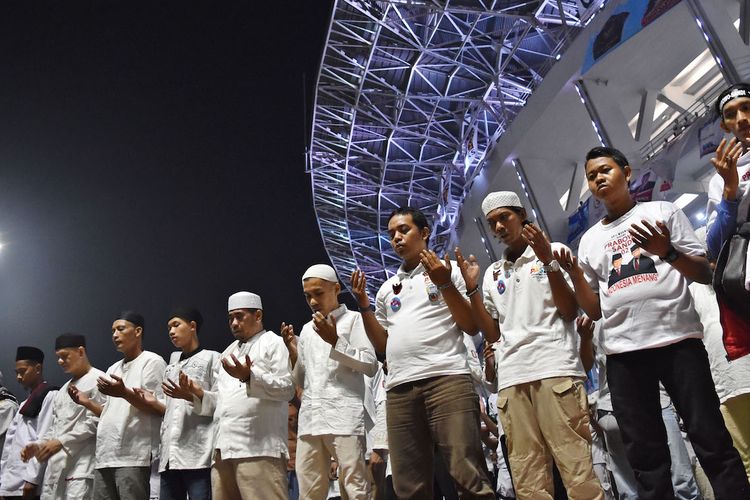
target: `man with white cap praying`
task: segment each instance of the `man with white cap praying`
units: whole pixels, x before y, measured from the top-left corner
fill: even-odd
[[[373,377],[378,369],[377,357],[364,329],[360,314],[349,310],[337,301],[341,287],[334,269],[330,265],[316,264],[307,269],[301,278],[305,299],[313,312],[311,320],[303,326],[298,341],[291,325],[282,324],[282,335],[287,346],[295,382],[303,388],[299,418],[296,457],[296,471],[301,499],[324,500],[328,492],[328,473],[332,456],[339,463],[339,480],[349,500],[365,500],[369,498],[369,482],[365,458],[365,375]]]
[[[204,390],[190,379],[184,382],[192,389],[194,411],[204,415],[213,415],[216,429],[214,448],[214,462],[211,475],[213,500],[230,500],[256,498],[271,499],[288,499],[286,466],[288,459],[288,402],[294,395],[294,384],[289,368],[289,357],[282,338],[263,327],[263,308],[260,295],[243,291],[230,296],[228,302],[229,327],[236,340],[224,351],[215,366],[214,386],[209,390]]]
[[[562,271],[552,252],[567,248],[558,243],[551,243],[542,230],[527,219],[526,211],[516,193],[507,190],[489,193],[482,202],[482,210],[491,230],[506,247],[503,257],[486,270],[480,291],[480,269],[474,255],[464,259],[458,248],[456,254],[475,316],[489,343],[497,342],[495,356],[499,416],[506,434],[510,465],[518,498],[554,497],[552,462],[556,463],[569,497],[576,499],[604,499],[604,493],[593,471],[587,394],[583,384],[585,376],[579,353],[576,325],[577,303],[569,278]]]
[[[145,402],[141,392],[147,391],[155,398],[162,399],[162,383],[166,364],[162,357],[152,352],[144,350],[142,344],[145,324],[143,316],[133,311],[122,311],[112,323],[112,339],[117,351],[123,354],[123,359],[110,366],[105,375],[98,378],[97,385],[99,392],[108,397],[102,405],[86,396],[82,391],[73,391],[71,395],[75,401],[100,416],[97,431],[93,499],[100,500],[149,499],[150,493],[151,463],[158,455],[161,414]]]
[[[97,424],[99,420],[98,416],[73,401],[70,394],[76,392],[101,404],[105,397],[98,392],[97,379],[105,373],[91,366],[87,356],[85,336],[73,333],[67,333],[57,337],[55,344],[55,353],[60,367],[73,377],[55,394],[52,421],[46,432],[35,441],[27,445],[22,452],[22,458],[28,462],[33,456],[41,463],[47,462],[41,494],[41,498],[47,500],[86,500],[92,498]]]
[[[21,346],[17,349],[15,369],[17,380],[30,395],[22,402],[7,432],[0,462],[0,497],[16,497],[33,498],[38,497],[46,466],[33,459],[27,464],[22,461],[21,453],[25,446],[36,439],[46,431],[51,422],[53,413],[53,402],[58,388],[47,383],[44,378],[43,369],[44,354],[40,349],[30,346]]]

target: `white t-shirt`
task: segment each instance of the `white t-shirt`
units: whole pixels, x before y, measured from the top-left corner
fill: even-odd
[[[109,397],[106,401],[98,423],[96,446],[96,469],[115,467],[148,467],[158,453],[161,418],[156,415],[147,413],[136,408],[123,398]],[[107,375],[116,375],[122,378],[126,388],[140,388],[153,392],[157,399],[163,400],[162,384],[166,364],[162,357],[152,352],[145,351],[129,362],[121,360],[108,367]]]
[[[401,266],[396,275],[387,280],[377,293],[375,314],[378,321],[388,332],[386,355],[388,362],[387,390],[404,383],[440,376],[470,373],[463,336],[442,296],[441,292],[429,277],[423,265],[419,265],[407,273]],[[452,262],[451,279],[460,294],[465,294],[466,287],[457,264]]]
[[[213,417],[209,415],[201,415],[195,410],[191,401],[165,397],[166,410],[161,427],[161,444],[159,472],[164,472],[168,466],[170,470],[180,470],[210,468],[212,459],[214,430]],[[209,390],[214,386],[215,367],[220,355],[215,351],[203,349],[182,360],[183,352],[173,352],[165,372],[165,378],[178,384],[180,371],[205,390]]]
[[[501,337],[495,349],[498,390],[520,384],[552,377],[570,376],[575,377],[585,377],[579,353],[579,341],[574,322],[563,320],[555,306],[548,278],[542,263],[536,256],[532,248],[528,245],[522,255],[514,262],[504,259],[499,260],[486,270],[482,286],[485,307],[490,315],[498,321]],[[553,251],[567,247],[558,243],[552,243]],[[569,280],[568,274],[564,273],[565,278]]]
[[[678,271],[655,255],[641,249],[638,259],[633,254],[634,242],[628,230],[634,222],[643,227],[641,220],[646,220],[656,228],[656,221],[663,221],[670,232],[672,245],[678,252],[689,255],[704,255],[705,251],[695,235],[689,220],[677,206],[668,202],[657,201],[636,204],[631,210],[616,220],[606,224],[600,221],[583,235],[578,252],[578,260],[592,289],[599,295],[604,333],[602,347],[606,354],[614,354],[669,345],[688,338],[701,338],[703,330],[688,289],[688,280]]]

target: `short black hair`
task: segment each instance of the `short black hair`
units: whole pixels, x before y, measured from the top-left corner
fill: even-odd
[[[725,96],[729,94],[735,90],[741,90],[750,91],[750,83],[741,82],[732,85],[727,88],[720,93],[716,100],[715,105],[715,110],[719,118],[723,120],[723,116],[721,102]]]
[[[623,169],[630,164],[623,153],[615,148],[602,146],[593,148],[586,154],[586,163],[591,160],[602,157],[607,157],[612,159],[622,169]]]
[[[420,210],[416,208],[412,207],[399,207],[392,211],[388,218],[388,223],[395,215],[411,215],[413,221],[420,231],[425,228],[429,229],[430,227],[426,217],[424,213]]]

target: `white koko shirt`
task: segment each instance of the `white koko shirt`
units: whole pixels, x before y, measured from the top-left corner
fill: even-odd
[[[24,483],[28,482],[41,486],[45,470],[45,464],[41,464],[34,458],[25,464],[21,459],[21,452],[26,445],[35,441],[44,434],[51,423],[53,412],[53,402],[57,391],[49,391],[44,398],[40,413],[34,418],[24,417],[20,412],[27,400],[21,402],[19,408],[7,432],[0,462],[0,496],[22,496]]]
[[[97,429],[96,452],[96,469],[115,467],[148,467],[157,456],[159,444],[159,432],[161,421],[159,416],[147,413],[136,408],[123,398],[115,397],[108,397],[104,406]],[[121,360],[113,364],[107,371],[107,376],[116,375],[122,378],[126,388],[140,388],[152,392],[158,400],[163,400],[162,383],[166,364],[162,357],[152,352],[143,351],[139,356],[128,362]]]
[[[107,398],[98,391],[97,379],[105,373],[93,367],[79,379],[66,382],[54,397],[52,423],[38,441],[59,440],[64,448],[48,459],[41,494],[42,499],[52,498],[67,499],[71,496],[66,492],[66,481],[72,479],[93,479],[94,475],[96,435],[99,418],[92,412],[72,400],[68,393],[68,387],[72,384],[83,394],[99,404],[103,404]]]
[[[299,414],[298,436],[331,434],[340,435],[365,435],[365,429],[365,375],[374,376],[378,368],[377,357],[365,332],[360,313],[347,310],[345,304],[330,313],[336,320],[338,340],[333,347],[314,332],[312,320],[303,326],[298,342],[298,358],[293,371],[294,381],[304,389]]]
[[[194,398],[195,412],[206,415],[213,414],[216,428],[214,448],[220,451],[222,459],[248,458],[253,457],[289,458],[288,447],[288,402],[294,395],[294,384],[289,367],[288,352],[282,339],[273,332],[263,330],[244,342],[235,341],[221,354],[221,358],[228,358],[232,353],[244,364],[246,354],[251,358],[252,364],[250,380],[244,383],[228,374],[217,359],[214,369],[214,386],[211,391],[204,392],[203,399]]]
[[[498,390],[520,384],[552,377],[585,377],[579,353],[579,340],[574,321],[564,321],[555,306],[547,273],[531,247],[527,246],[521,256],[514,262],[504,259],[497,261],[486,270],[482,285],[485,307],[490,315],[498,321],[501,336],[495,350],[495,360],[497,372]],[[552,243],[552,249],[558,251],[566,247],[558,243]],[[572,288],[569,277],[564,274]]]
[[[444,300],[441,292],[426,273],[424,266],[420,264],[409,272],[400,267],[397,274],[386,281],[377,292],[375,316],[388,334],[386,352],[388,362],[387,391],[401,384],[438,376],[464,374],[470,374],[463,335]],[[465,294],[466,287],[457,263],[452,261],[451,280],[461,295]]]
[[[212,415],[201,415],[195,409],[193,403],[185,400],[165,397],[166,410],[161,427],[161,443],[159,471],[177,470],[210,468],[213,450],[214,426]],[[220,354],[215,351],[201,349],[184,359],[180,359],[183,353],[179,351],[172,353],[164,377],[178,384],[180,371],[205,390],[210,390],[215,380],[215,367],[219,360]]]
[[[688,280],[678,271],[655,255],[643,250],[636,260],[632,249],[634,242],[628,231],[634,222],[643,227],[641,220],[646,220],[656,228],[656,221],[663,221],[669,230],[672,244],[678,252],[688,255],[704,255],[705,251],[695,235],[689,220],[677,206],[668,201],[638,203],[629,211],[616,220],[606,224],[600,221],[592,227],[582,236],[578,252],[578,260],[591,287],[599,296],[601,306],[603,335],[602,348],[607,355],[669,345],[687,338],[701,338],[703,330],[688,289]]]

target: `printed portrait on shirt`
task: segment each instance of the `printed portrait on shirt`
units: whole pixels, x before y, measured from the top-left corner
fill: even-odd
[[[646,254],[638,245],[634,243],[629,232],[626,229],[613,235],[605,245],[605,250],[610,256],[610,270],[608,276],[608,291],[611,295],[618,290],[642,283],[652,283],[657,281],[658,277],[654,260]]]

